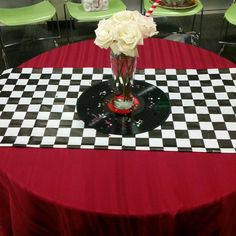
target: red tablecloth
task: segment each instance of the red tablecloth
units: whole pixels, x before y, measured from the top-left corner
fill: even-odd
[[[236,218],[236,154],[167,152],[149,151],[116,151],[65,149],[9,148],[5,147],[0,149],[0,235],[129,235],[236,235]],[[138,68],[175,68],[180,69],[195,68],[199,69],[236,67],[233,63],[208,51],[188,45],[159,39],[148,39],[143,46],[139,48]],[[109,52],[98,48],[90,40],[60,47],[44,53],[21,65],[21,67],[109,67]]]

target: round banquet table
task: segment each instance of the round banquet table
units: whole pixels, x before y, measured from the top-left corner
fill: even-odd
[[[76,149],[1,147],[0,152],[0,235],[87,235],[136,235],[236,235],[236,154],[147,151],[98,150]],[[139,56],[137,68],[151,68],[164,69],[168,68],[183,69],[192,68],[199,69],[236,67],[235,64],[211,52],[190,45],[159,39],[154,38],[146,40],[144,46],[139,47]],[[86,67],[102,68],[110,66],[108,50],[103,50],[95,46],[92,39],[60,47],[44,53],[24,63],[19,67],[73,67],[77,68]]]

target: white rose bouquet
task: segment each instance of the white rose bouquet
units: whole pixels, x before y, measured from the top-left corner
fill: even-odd
[[[144,38],[150,37],[158,33],[156,30],[156,25],[152,17],[147,17],[141,14],[137,11],[122,11],[117,13],[116,13],[109,19],[100,21],[96,30],[95,31],[96,36],[95,43],[98,46],[106,49],[110,47],[113,53],[117,55],[124,54],[127,56],[135,57],[138,53],[137,49],[137,45],[142,45]]]
[[[152,17],[148,17],[141,14],[137,11],[123,11],[116,13],[110,18],[106,20],[101,20],[98,25],[97,29],[95,31],[96,37],[95,44],[101,48],[107,49],[110,48],[111,50],[110,58],[111,60],[111,67],[113,72],[114,84],[114,98],[112,103],[114,107],[114,111],[117,112],[116,109],[129,112],[136,106],[134,96],[132,95],[133,77],[136,67],[136,61],[138,54],[137,46],[143,44],[144,38],[150,37],[158,33],[156,30],[156,25]]]

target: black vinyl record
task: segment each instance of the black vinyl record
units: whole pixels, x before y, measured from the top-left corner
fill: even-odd
[[[77,104],[77,110],[79,118],[85,122],[85,126],[93,128],[102,133],[111,134],[132,135],[152,130],[165,122],[170,113],[170,103],[168,98],[162,90],[146,82],[134,80],[134,84],[132,89],[132,93],[135,98],[139,102],[138,106],[127,114],[120,114],[111,110],[108,105],[112,102],[113,94],[112,86],[108,81],[102,82],[92,86],[88,89],[84,91],[78,99]]]

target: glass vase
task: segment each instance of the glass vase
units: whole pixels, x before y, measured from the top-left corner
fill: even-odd
[[[110,56],[112,72],[113,72],[113,88],[114,92],[113,103],[114,108],[118,110],[119,111],[131,111],[134,105],[135,101],[135,99],[132,93],[133,81],[134,74],[136,70],[136,67],[137,57],[133,57],[122,54],[117,55],[115,54],[111,51]]]

